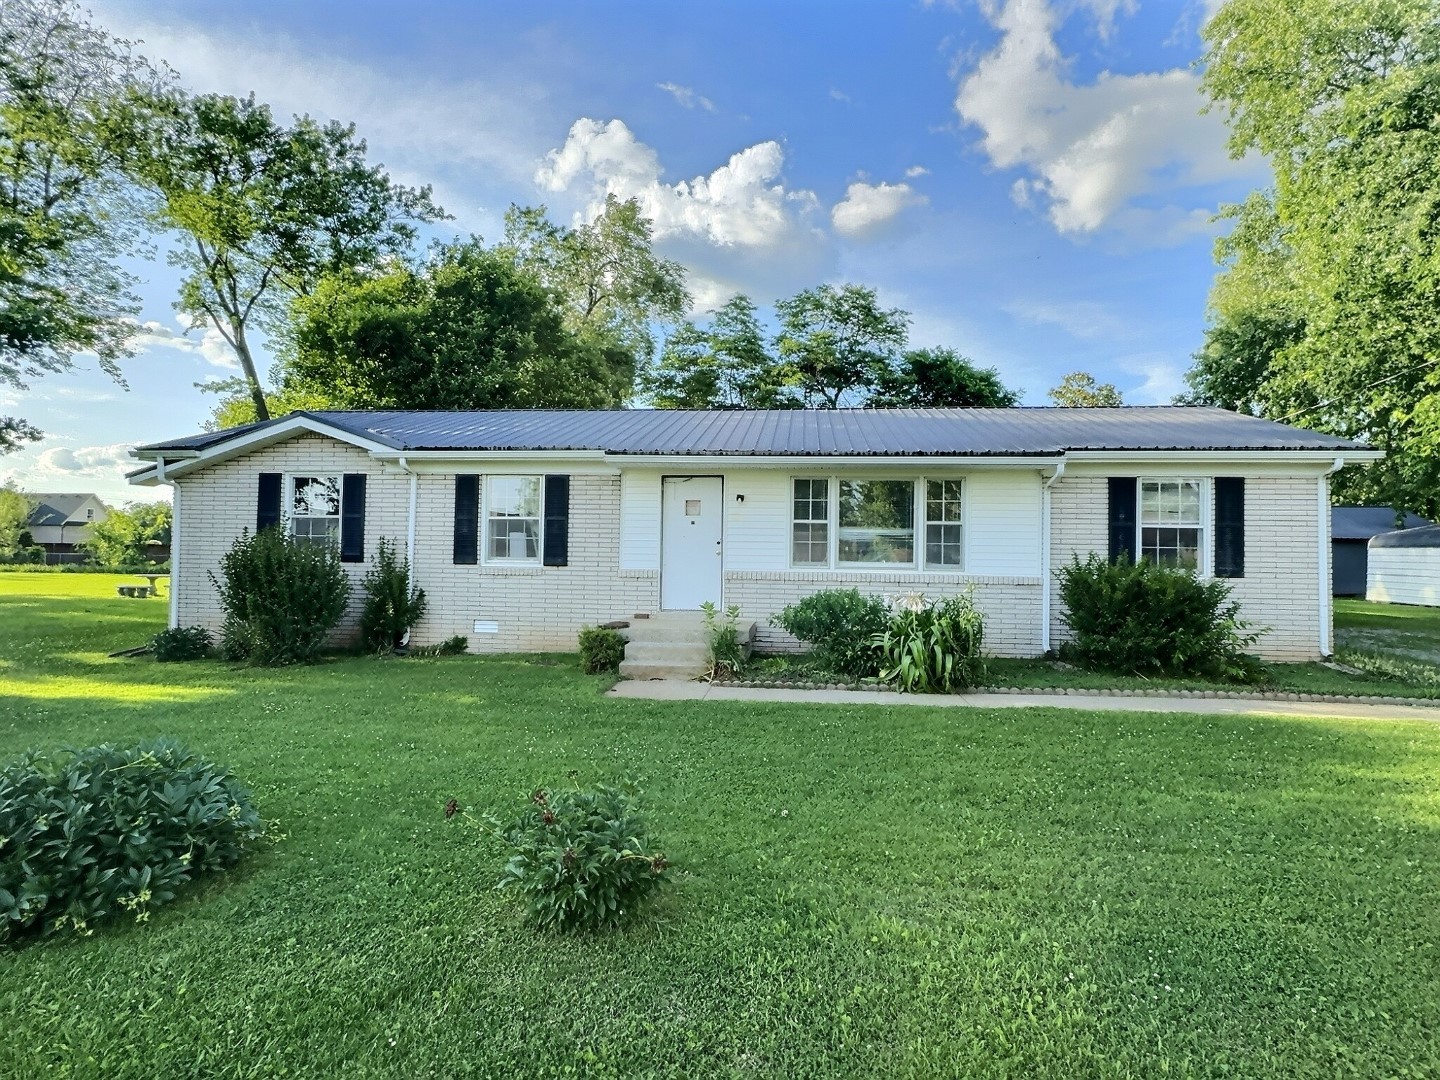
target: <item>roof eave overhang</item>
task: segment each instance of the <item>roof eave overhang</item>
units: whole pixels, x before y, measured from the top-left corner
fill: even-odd
[[[1329,469],[1339,460],[1346,465],[1371,463],[1383,460],[1385,451],[1369,449],[1318,448],[1291,449],[1213,449],[1121,450],[1070,450],[1063,456],[1072,463],[1113,463],[1120,464],[1185,461],[1290,464],[1306,464]]]
[[[394,447],[357,434],[304,413],[295,413],[274,424],[248,431],[201,450],[142,447],[130,452],[136,459],[154,461],[155,467],[134,472],[127,478],[130,484],[140,486],[154,486],[216,464],[306,433],[320,434],[357,447],[374,455],[395,453]]]

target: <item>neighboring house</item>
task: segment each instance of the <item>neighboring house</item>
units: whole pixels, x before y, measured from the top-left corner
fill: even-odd
[[[25,525],[35,543],[46,550],[46,563],[81,562],[87,558],[83,550],[77,547],[89,538],[91,525],[106,518],[110,512],[110,508],[92,493],[42,493],[28,496],[36,503]]]
[[[1367,545],[1372,537],[1390,531],[1420,527],[1431,524],[1428,520],[1412,513],[1405,514],[1402,524],[1397,525],[1396,511],[1389,507],[1334,506],[1332,510],[1332,541],[1333,595],[1363,597],[1367,589]]]
[[[1440,607],[1440,524],[1379,534],[1369,541],[1368,585],[1365,595],[1369,601]]]
[[[405,550],[429,602],[416,642],[466,635],[473,651],[573,649],[580,627],[662,610],[733,604],[758,624],[761,647],[794,646],[768,619],[786,605],[820,589],[851,586],[876,594],[916,591],[933,597],[972,589],[986,617],[986,648],[1000,656],[1042,655],[1064,634],[1054,572],[1074,557],[1138,555],[1187,565],[1228,581],[1246,619],[1268,630],[1257,650],[1274,659],[1306,660],[1331,653],[1329,475],[1344,465],[1378,461],[1382,453],[1356,443],[1218,409],[1163,406],[1112,409],[1040,408],[943,410],[316,412],[140,447],[134,454],[152,464],[132,475],[132,483],[174,485],[172,624],[219,626],[221,614],[209,574],[242,530],[278,525],[321,542],[336,542],[357,583],[385,535]],[[355,632],[356,604],[341,631]]]

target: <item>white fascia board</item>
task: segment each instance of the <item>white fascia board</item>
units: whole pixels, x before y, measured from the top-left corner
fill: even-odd
[[[167,476],[181,476],[288,439],[302,433],[319,434],[367,451],[374,455],[384,454],[399,455],[393,448],[307,416],[296,414],[272,426],[245,433],[204,450],[156,450],[132,451],[132,456],[142,460],[165,460]],[[146,474],[142,474],[131,483],[144,484]]]
[[[1308,465],[1321,472],[1331,469],[1337,458],[1343,458],[1345,464],[1367,464],[1385,459],[1385,452],[1378,450],[1165,450],[1121,451],[1078,450],[1069,452],[1064,456],[1073,465],[1130,464],[1136,465],[1163,464],[1184,467],[1202,466],[1211,467],[1224,463],[1288,465]]]
[[[857,455],[661,455],[614,454],[606,456],[608,461],[620,467],[673,470],[689,474],[704,472],[724,472],[738,468],[783,470],[790,472],[833,472],[859,469],[936,469],[959,470],[982,467],[1031,471],[1056,467],[1062,458],[1055,456],[1026,456],[932,455],[906,456]]]
[[[563,472],[590,475],[616,475],[621,470],[607,461],[603,452],[585,450],[539,451],[530,450],[498,451],[397,451],[388,449],[383,451],[371,451],[371,457],[382,462],[403,461],[409,470],[419,473],[488,472]]]

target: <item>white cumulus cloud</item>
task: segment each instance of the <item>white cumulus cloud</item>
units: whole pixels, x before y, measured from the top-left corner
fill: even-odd
[[[140,351],[152,348],[169,348],[186,354],[199,356],[213,366],[224,368],[239,368],[233,351],[219,330],[212,324],[207,323],[198,338],[188,336],[187,323],[177,319],[178,331],[157,321],[151,320],[137,324],[138,328],[131,340],[132,345]]]
[[[1217,115],[1202,113],[1197,73],[1185,68],[1142,74],[1101,73],[1092,83],[1078,83],[1070,76],[1071,60],[1062,54],[1054,37],[1062,18],[1047,0],[1005,0],[984,5],[982,9],[1001,32],[1000,42],[961,79],[955,105],[961,120],[981,130],[980,145],[992,164],[1003,169],[1023,169],[1026,175],[1011,187],[1017,203],[1041,208],[1061,233],[1086,234],[1111,226],[1169,241],[1192,231],[1201,208],[1172,205],[1163,210],[1133,205],[1137,199],[1178,199],[1185,190],[1257,172],[1256,162],[1233,162],[1226,153],[1224,126]],[[1092,0],[1086,6],[1104,36],[1118,15],[1134,10],[1126,0]]]
[[[759,248],[778,246],[806,227],[804,219],[818,204],[813,192],[787,189],[781,179],[785,156],[779,142],[765,141],[736,152],[726,163],[708,174],[665,184],[657,151],[640,141],[623,121],[582,118],[573,122],[563,146],[548,153],[535,175],[536,183],[549,191],[579,193],[589,198],[588,214],[598,213],[606,195],[638,199],[644,213],[653,220],[656,238],[681,235],[703,239],[714,245]]]
[[[927,199],[906,183],[891,184],[884,182],[873,184],[859,180],[848,185],[845,197],[833,207],[831,213],[832,223],[837,232],[852,238],[862,238],[874,235],[908,208],[926,203]]]

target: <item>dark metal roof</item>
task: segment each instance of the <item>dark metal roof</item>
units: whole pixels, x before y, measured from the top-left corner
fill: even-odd
[[[436,411],[319,411],[300,414],[397,450],[506,451],[594,450],[615,454],[808,456],[1055,455],[1070,450],[1332,450],[1369,449],[1363,444],[1214,408],[1158,406],[1107,408],[911,409],[881,410],[614,410],[580,411],[524,410],[458,412]],[[276,421],[140,447],[144,451],[203,450],[240,435],[282,422]]]
[[[54,526],[66,524],[87,500],[96,497],[89,493],[66,493],[58,494],[42,493],[31,496],[35,501],[26,523],[29,526]]]
[[[1375,536],[1368,542],[1371,548],[1383,547],[1388,548],[1421,548],[1440,547],[1440,524],[1383,533]]]
[[[1367,540],[1372,536],[1397,530],[1396,512],[1391,507],[1362,507],[1334,506],[1332,510],[1332,538],[1336,540]],[[1412,513],[1406,513],[1402,528],[1407,529],[1429,526],[1431,521]]]

